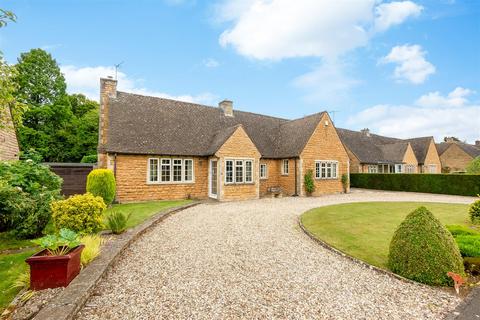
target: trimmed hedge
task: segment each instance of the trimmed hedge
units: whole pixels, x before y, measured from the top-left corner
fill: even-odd
[[[382,190],[418,192],[457,195],[472,196],[480,195],[480,175],[435,174],[391,174],[357,173],[352,173],[350,176],[351,187]]]
[[[390,270],[406,278],[431,285],[449,285],[453,284],[452,280],[447,276],[447,272],[453,272],[464,275],[464,270],[463,261],[458,247],[452,235],[446,228],[429,210],[424,207],[420,207],[409,214],[396,230],[390,244],[388,263]]]

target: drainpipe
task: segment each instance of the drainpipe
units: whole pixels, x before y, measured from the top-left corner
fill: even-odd
[[[298,179],[297,166],[297,158],[295,158],[295,193],[292,195],[295,197],[299,196],[298,195],[298,181],[297,177]]]

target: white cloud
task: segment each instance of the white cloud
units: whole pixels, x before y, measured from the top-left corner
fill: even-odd
[[[384,57],[380,60],[380,63],[393,63],[397,64],[394,71],[394,77],[399,81],[406,80],[414,84],[422,84],[430,75],[435,73],[436,69],[434,65],[433,65],[425,59],[426,52],[422,50],[421,45],[410,45],[397,46],[393,47],[388,55]]]
[[[208,58],[203,61],[204,66],[208,68],[215,68],[221,65],[220,64],[217,60],[216,60],[212,58]]]
[[[339,61],[333,60],[331,61],[326,61],[322,64],[311,71],[294,79],[293,84],[296,86],[309,91],[306,97],[307,101],[317,102],[318,101],[328,104],[337,104],[346,97],[349,90],[361,82],[347,75],[346,65]]]
[[[377,0],[365,0],[359,1],[343,0],[329,1],[307,0],[225,0],[217,9],[217,19],[221,21],[229,21],[233,23],[232,27],[222,33],[219,40],[222,46],[231,45],[241,54],[251,58],[279,60],[285,58],[308,56],[334,58],[353,49],[366,45],[371,37],[378,31],[385,31],[390,27],[401,23],[410,17],[420,15],[421,7],[410,1],[403,1],[379,4]]]
[[[62,65],[61,70],[65,77],[67,84],[68,91],[71,93],[80,93],[84,94],[91,99],[99,100],[99,82],[101,77],[115,76],[115,68],[106,66],[84,67],[79,67],[71,65]],[[207,92],[196,95],[173,95],[163,92],[150,90],[141,86],[142,80],[129,78],[125,73],[118,71],[117,77],[118,81],[118,90],[121,91],[165,98],[190,102],[209,104],[215,103],[219,98],[215,95]]]
[[[375,9],[375,14],[374,27],[376,31],[381,32],[386,30],[394,25],[398,25],[404,22],[407,18],[412,17],[418,17],[422,11],[423,7],[411,1],[400,1],[398,2],[382,3],[378,5]]]
[[[422,96],[416,100],[415,104],[422,107],[442,107],[462,107],[469,101],[466,97],[474,93],[474,91],[460,87],[457,87],[451,92],[446,96],[442,96],[438,91],[429,93]]]
[[[469,103],[465,96],[472,93],[472,91],[458,87],[445,97],[436,92],[426,94],[421,97],[412,105],[379,105],[368,108],[352,116],[347,120],[347,124],[352,127],[359,128],[369,127],[374,133],[401,138],[406,138],[433,135],[437,141],[441,141],[445,136],[456,136],[462,139],[472,142],[476,140],[480,137],[480,105]],[[440,104],[435,107],[435,103]],[[455,100],[459,98],[464,100]]]

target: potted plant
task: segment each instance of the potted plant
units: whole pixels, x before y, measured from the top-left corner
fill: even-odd
[[[44,249],[26,260],[30,267],[30,288],[34,290],[40,290],[49,288],[64,287],[68,285],[76,276],[80,271],[80,263],[81,253],[84,247],[80,242],[77,234],[69,229],[61,229],[58,235],[49,235],[33,241]]]

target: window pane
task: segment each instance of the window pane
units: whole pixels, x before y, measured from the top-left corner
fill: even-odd
[[[245,161],[245,182],[251,182],[253,181],[252,170],[252,161]]]
[[[173,162],[173,181],[179,182],[177,181],[182,181],[182,160],[180,159],[174,159]]]
[[[315,176],[316,178],[320,178],[321,177],[320,172],[320,162],[316,162],[315,165]]]
[[[171,163],[170,159],[162,159],[161,172],[161,181],[163,182],[167,182],[171,181]]]
[[[184,160],[184,180],[187,181],[193,181],[193,160],[189,159],[185,159],[187,160]]]
[[[331,163],[327,163],[326,165],[327,169],[327,173],[326,176],[327,178],[331,178],[332,176],[332,172],[331,165],[332,165]]]
[[[337,163],[332,163],[332,178],[336,178],[337,176]]]
[[[239,160],[235,161],[236,165],[235,166],[235,182],[238,183],[243,183],[243,161]]]
[[[262,178],[266,178],[266,164],[261,164],[260,167],[260,177]]]
[[[149,181],[152,182],[158,182],[158,159],[150,159],[149,166]]]
[[[283,160],[283,172],[284,174],[288,174],[289,172],[289,160]]]
[[[226,163],[226,182],[228,183],[232,183],[233,181],[233,161],[231,160],[227,160]]]

